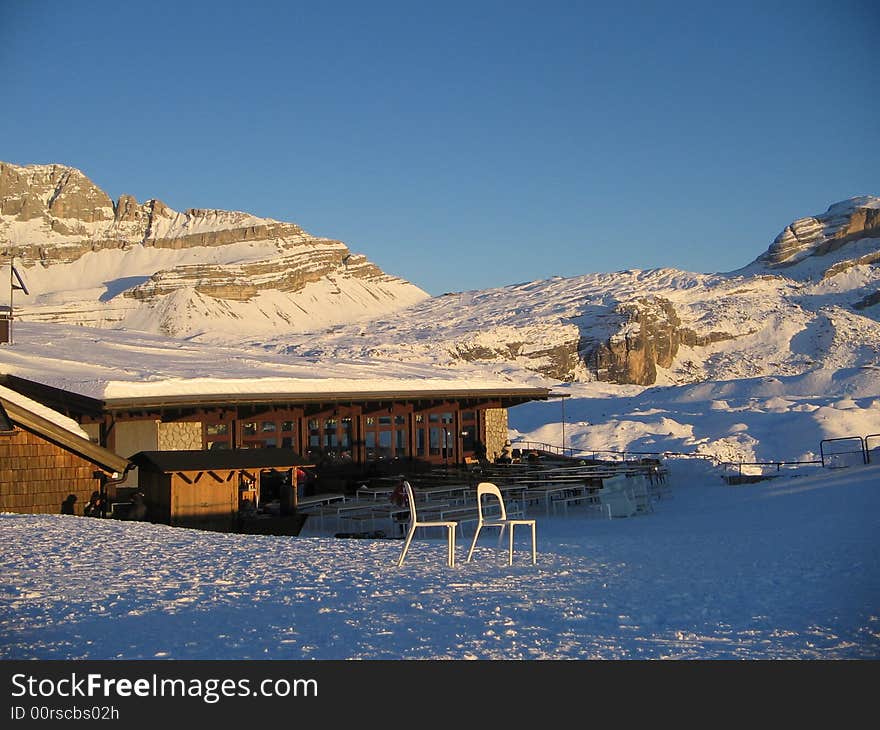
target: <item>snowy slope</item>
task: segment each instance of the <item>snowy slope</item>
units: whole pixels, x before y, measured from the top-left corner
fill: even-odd
[[[697,274],[672,269],[636,270],[552,279],[430,298],[394,315],[305,336],[291,335],[267,341],[269,347],[296,354],[347,356],[377,356],[442,363],[463,359],[488,363],[501,370],[527,369],[557,380],[584,382],[599,380],[644,384],[675,384],[766,375],[798,375],[819,367],[846,368],[880,364],[880,234],[870,227],[862,239],[854,232],[847,241],[818,237],[782,264],[771,264],[761,257],[743,269],[725,274]],[[841,211],[849,211],[854,220],[860,212],[878,210],[880,198],[865,197],[831,207],[839,226],[830,232],[840,234]]]
[[[260,241],[213,247],[204,246],[182,249],[149,248],[143,246],[87,253],[73,262],[19,268],[31,295],[15,294],[15,306],[24,320],[77,324],[185,336],[204,335],[211,340],[228,340],[240,334],[244,325],[253,334],[270,335],[374,317],[425,299],[428,294],[404,280],[388,276],[361,278],[341,268],[304,284],[298,291],[283,291],[271,288],[258,291],[246,302],[200,293],[196,286],[185,283],[172,291],[141,299],[130,295],[135,288],[146,285],[158,272],[172,272],[186,267],[210,265],[220,268],[270,262],[284,254],[273,241]],[[253,285],[251,276],[238,279],[240,285]]]
[[[527,543],[518,538],[514,565],[510,568],[493,532],[480,538],[472,563],[463,562],[470,534],[458,538],[456,567],[447,568],[443,540],[429,535],[415,539],[402,568],[395,567],[401,541],[247,536],[61,515],[0,515],[0,659],[665,659],[880,659],[880,542],[880,467],[852,468],[740,487],[725,487],[716,475],[674,461],[671,474],[672,498],[657,501],[654,513],[611,521],[572,513],[566,518],[537,515],[538,564],[527,562]]]
[[[569,395],[563,407],[559,400],[521,405],[510,411],[511,436],[514,440],[566,446],[582,453],[613,451],[620,452],[700,454],[731,465],[727,468],[747,474],[775,473],[775,462],[820,461],[825,439],[859,438],[874,435],[868,442],[874,462],[880,462],[880,367],[841,369],[818,369],[800,376],[760,377],[677,386],[618,386],[601,383],[567,384],[556,386],[553,393]],[[826,455],[846,451],[847,455],[831,457],[849,464],[862,462],[861,454],[849,453],[858,446],[853,442],[824,444]]]
[[[500,369],[524,368],[563,380],[589,381],[602,379],[587,356],[590,347],[615,338],[624,338],[640,325],[627,325],[619,306],[656,296],[672,304],[680,321],[679,330],[686,329],[705,339],[720,334],[724,338],[695,345],[679,343],[676,357],[668,367],[659,367],[655,382],[670,384],[775,374],[800,374],[820,364],[830,367],[850,367],[880,362],[880,312],[877,305],[858,311],[852,305],[880,288],[880,268],[865,265],[822,281],[801,281],[779,276],[713,276],[665,270],[596,275],[533,282],[510,287],[436,297],[395,314],[394,318],[382,318],[307,336],[291,335],[267,341],[268,346],[298,355],[377,356],[444,363],[463,358],[489,363]]]

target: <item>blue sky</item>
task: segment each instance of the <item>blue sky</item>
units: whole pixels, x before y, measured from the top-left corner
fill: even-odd
[[[313,234],[335,238],[433,294],[501,286],[553,276],[668,266],[694,271],[729,271],[754,260],[786,224],[853,195],[880,194],[880,104],[877,93],[879,10],[876,2],[561,2],[249,2],[37,2],[0,0],[0,69],[4,83],[0,116],[0,160],[22,164],[58,162],[78,167],[110,194],[160,199],[174,208],[206,207],[234,209],[298,223]]]

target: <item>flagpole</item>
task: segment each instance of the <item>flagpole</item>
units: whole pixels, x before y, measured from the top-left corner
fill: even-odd
[[[8,341],[9,345],[13,345],[13,298],[14,284],[13,280],[14,262],[14,255],[10,253],[10,277],[9,284],[10,288],[9,301],[9,313],[8,336]]]

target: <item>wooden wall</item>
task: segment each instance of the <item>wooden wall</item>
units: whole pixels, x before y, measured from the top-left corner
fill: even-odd
[[[31,514],[40,513],[62,513],[62,504],[71,505],[74,514],[81,515],[93,492],[100,490],[100,481],[92,476],[98,467],[83,458],[39,436],[21,428],[17,428],[10,434],[0,434],[0,511]],[[70,503],[71,494],[77,499]]]
[[[197,527],[202,529],[228,531],[234,527],[239,505],[239,491],[236,470],[220,470],[216,472],[201,472],[177,473],[170,475],[170,501],[171,505],[170,524],[177,526]]]

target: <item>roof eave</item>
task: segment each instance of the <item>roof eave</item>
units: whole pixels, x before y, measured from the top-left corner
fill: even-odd
[[[549,389],[541,388],[478,389],[463,388],[443,390],[352,391],[265,393],[142,396],[138,397],[106,398],[103,403],[106,410],[110,412],[150,408],[190,406],[199,407],[216,407],[236,405],[267,405],[281,403],[300,403],[304,404],[406,400],[425,400],[471,398],[515,400],[523,403],[536,400],[545,400],[550,396]]]
[[[13,423],[28,430],[35,432],[62,447],[74,452],[109,473],[123,474],[130,466],[130,462],[126,459],[105,448],[98,445],[10,401],[0,398],[4,408]]]

